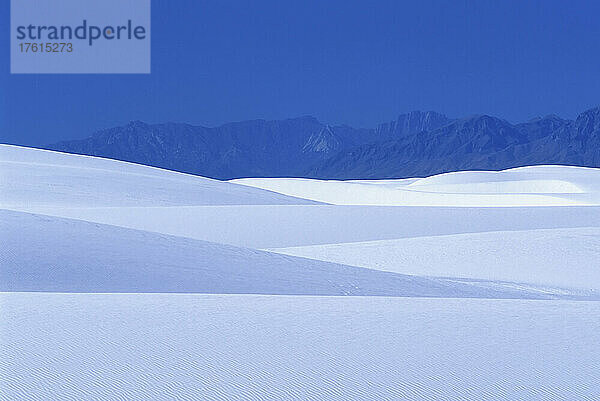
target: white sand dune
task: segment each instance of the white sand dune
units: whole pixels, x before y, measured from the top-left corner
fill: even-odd
[[[239,205],[231,206],[150,207],[101,207],[93,208],[37,207],[12,208],[28,212],[83,220],[178,236],[251,248],[270,248],[381,240],[496,231],[517,231],[522,230],[600,226],[600,207],[595,206],[549,207],[520,207],[506,208],[484,207],[406,207],[307,205]]]
[[[484,192],[505,193],[563,193],[596,192],[600,191],[600,169],[594,168],[553,165],[538,165],[534,166],[521,167],[498,171],[462,171],[446,173],[418,179],[413,182],[409,183],[410,187],[423,187],[428,186],[433,189],[440,185],[457,186],[458,189],[464,188],[468,185],[474,185],[492,183],[497,183],[501,185],[495,188],[487,187]],[[531,188],[529,184],[537,184]],[[546,182],[546,186],[541,185]]]
[[[600,290],[600,227],[585,228],[571,228],[473,233],[364,242],[342,243],[312,246],[269,249],[279,253],[380,270],[422,276],[438,276],[475,279],[522,282],[542,286],[560,286],[591,290]]]
[[[480,279],[511,280],[538,285],[568,286],[584,283],[595,274],[595,248],[588,241],[590,235],[582,238],[557,235],[556,240],[546,243],[531,230],[600,227],[600,206],[433,207],[429,206],[382,206],[303,204],[304,200],[261,190],[118,161],[10,146],[0,146],[0,161],[12,168],[2,170],[0,203],[13,210],[73,219],[248,248],[292,248],[306,257],[410,274]],[[363,191],[385,189],[391,192],[408,187],[428,188],[427,196],[436,197],[441,189],[456,186],[455,191],[462,197],[469,186],[482,191],[497,191],[491,196],[513,196],[509,189],[534,191],[567,189],[556,182],[568,183],[580,190],[573,195],[594,195],[599,170],[558,166],[537,166],[497,172],[468,172],[450,173],[422,179],[340,182],[316,182],[321,185],[359,186]],[[368,258],[370,263],[359,257],[363,247],[383,252]],[[469,236],[437,237],[490,232],[491,238]],[[391,240],[380,249],[374,244],[345,244]],[[267,181],[293,183],[292,179],[268,179]],[[295,249],[312,245],[327,245],[321,248]],[[493,263],[494,268],[486,269],[477,266]],[[316,183],[311,180],[299,180],[309,186]],[[574,254],[569,260],[560,256]],[[566,273],[580,271],[581,276]],[[503,230],[506,234],[492,234]]]
[[[600,231],[599,170],[546,165],[498,172],[460,172],[426,178],[334,182],[290,179],[257,179],[223,182],[112,160],[0,145],[0,292],[0,338],[0,400],[371,400],[545,400],[600,399],[600,360],[596,351],[600,338],[600,302],[581,300],[598,298]],[[362,295],[350,297],[321,297],[315,295]],[[521,298],[512,301],[480,298]]]
[[[52,206],[79,207],[110,206],[116,207],[129,206],[150,206],[254,204],[315,204],[313,201],[293,198],[275,193],[196,176],[130,163],[94,157],[85,156],[0,144],[0,207],[7,208],[13,207]]]
[[[518,206],[558,206],[581,205],[600,205],[600,170],[596,169],[566,166],[532,166],[496,172],[492,171],[473,171],[449,173],[418,179],[383,180],[379,183],[375,180],[357,180],[345,181],[290,178],[251,178],[237,179],[230,182],[273,191],[292,196],[338,205],[440,206],[485,207]]]
[[[403,275],[330,263],[213,243],[67,219],[0,210],[0,238],[4,239],[0,253],[0,291],[102,292],[156,293],[160,292],[242,294],[358,295],[420,296],[425,297],[543,298],[586,298],[599,296],[589,292],[568,291],[562,288],[538,287],[498,282],[460,282]]]
[[[597,348],[600,341],[600,303],[594,302],[354,297],[322,297],[156,294],[44,294],[0,293],[2,312],[0,331],[0,400],[8,400],[190,400],[430,400],[535,401],[600,399],[600,361]]]

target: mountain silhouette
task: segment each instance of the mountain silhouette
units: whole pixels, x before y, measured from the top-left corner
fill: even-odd
[[[345,125],[334,126],[325,124],[310,116],[275,121],[253,120],[226,124],[212,128],[179,123],[151,124],[135,121],[123,126],[99,131],[87,139],[59,142],[45,147],[53,150],[112,158],[220,179],[251,177],[300,177],[328,179],[395,178],[426,176],[450,171],[469,170],[496,170],[528,165],[555,164],[600,167],[600,107],[583,112],[573,121],[551,115],[516,125],[489,115],[478,115],[454,120],[433,111],[424,112],[416,111],[401,115],[396,119],[373,128],[355,128]]]

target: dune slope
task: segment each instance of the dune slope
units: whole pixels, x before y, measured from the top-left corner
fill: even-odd
[[[382,180],[381,184],[374,180],[354,180],[350,181],[320,180],[293,178],[249,178],[232,180],[231,182],[269,190],[292,196],[338,205],[436,206],[486,207],[600,205],[600,169],[565,166],[532,166],[501,171],[468,171],[442,174],[420,179]]]
[[[342,265],[218,244],[66,219],[0,210],[0,237],[4,238],[0,253],[0,291],[109,292],[148,292],[290,294],[313,295],[382,295],[438,297],[537,298],[577,297],[593,295],[545,288],[517,287],[503,283],[474,282],[470,283],[423,278]]]
[[[386,271],[423,276],[431,276],[523,282],[541,286],[560,286],[591,290],[600,290],[600,227],[573,228],[486,232],[362,242],[270,249],[279,253]]]
[[[192,205],[313,204],[316,202],[291,197],[267,191],[196,176],[120,161],[0,144],[0,207],[62,206],[66,207],[127,206],[160,206]]]

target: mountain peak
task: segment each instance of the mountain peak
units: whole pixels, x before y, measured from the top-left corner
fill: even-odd
[[[302,116],[291,118],[286,119],[283,121],[290,121],[290,122],[294,121],[306,123],[315,124],[321,124],[321,123],[316,117],[309,115],[302,115]]]
[[[512,127],[512,124],[511,124],[505,120],[492,116],[484,114],[480,114],[476,115],[473,115],[456,121],[455,124],[467,128],[474,128],[476,129],[489,128]]]
[[[585,111],[578,116],[577,119],[578,120],[581,118],[600,118],[600,106],[598,107],[592,108]]]
[[[146,123],[142,121],[138,120],[130,120],[126,125],[127,128],[147,128],[149,125]]]
[[[425,131],[431,131],[443,126],[452,121],[442,114],[432,111],[428,111],[424,112],[419,110],[399,115],[397,119],[388,123],[381,124],[376,128],[377,136],[384,138],[393,139],[413,135]]]
[[[399,116],[406,116],[417,117],[421,116],[426,117],[437,116],[447,118],[444,114],[436,112],[431,110],[427,111],[417,110],[412,110],[414,111],[410,111],[407,113],[402,114]]]
[[[575,121],[575,125],[579,136],[587,137],[591,136],[600,137],[600,107],[596,107],[588,110],[580,114]],[[598,159],[600,159],[600,152],[598,155]]]

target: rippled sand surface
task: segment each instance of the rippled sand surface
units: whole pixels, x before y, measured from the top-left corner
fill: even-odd
[[[362,297],[256,296],[235,295],[2,293],[1,297],[0,400],[408,400],[600,400],[600,302]]]

